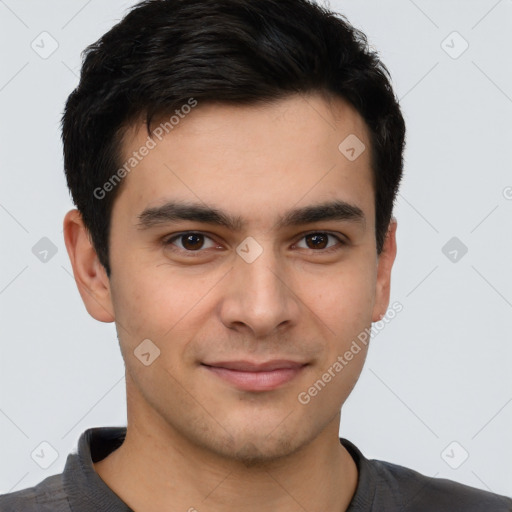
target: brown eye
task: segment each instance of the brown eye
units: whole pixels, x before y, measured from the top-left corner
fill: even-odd
[[[321,233],[311,234],[306,236],[305,238],[307,241],[306,243],[309,249],[324,249],[328,242],[328,235]]]
[[[201,249],[207,249],[215,246],[215,244],[211,238],[201,233],[187,232],[189,233],[182,233],[169,238],[163,242],[165,246],[170,247],[174,250],[175,249],[182,252],[202,252]],[[210,245],[207,245],[209,240]]]
[[[341,238],[333,234],[322,232],[315,232],[304,235],[302,239],[306,241],[305,244],[307,246],[301,248],[309,249],[314,251],[323,252],[328,252],[339,249],[346,244]],[[339,243],[329,243],[329,237],[333,240]]]
[[[195,250],[199,249],[203,246],[204,242],[204,236],[200,234],[188,234],[180,236],[183,247],[188,250]]]

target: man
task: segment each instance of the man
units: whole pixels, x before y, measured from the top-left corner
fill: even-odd
[[[63,474],[51,476],[36,486],[0,497],[0,510],[47,511],[285,511],[512,511],[512,500],[446,480],[428,478],[412,470],[381,461],[367,460],[351,442],[339,438],[340,410],[360,376],[369,343],[362,334],[389,311],[391,271],[396,252],[396,221],[391,215],[402,172],[405,125],[383,65],[367,47],[364,36],[340,17],[304,0],[150,0],[140,4],[87,51],[78,88],[69,97],[62,121],[66,178],[77,208],[64,218],[65,241],[80,294],[89,313],[100,322],[115,322],[126,369],[128,428],[89,428],[79,439],[78,454],[69,455]]]

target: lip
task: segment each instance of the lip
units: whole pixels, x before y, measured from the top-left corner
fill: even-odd
[[[274,360],[265,362],[237,361],[227,361],[211,363],[201,363],[207,370],[216,376],[242,390],[249,391],[267,391],[275,389],[285,384],[295,378],[307,364],[286,360]]]

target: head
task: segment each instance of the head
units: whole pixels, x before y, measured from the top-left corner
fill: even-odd
[[[367,344],[338,373],[332,366],[363,330],[385,313],[389,303],[390,275],[396,249],[393,205],[401,177],[405,127],[385,66],[368,47],[366,38],[341,16],[304,0],[149,0],[136,5],[125,18],[86,51],[79,85],[67,101],[62,123],[66,179],[77,209],[68,213],[64,222],[66,243],[80,292],[89,313],[99,321],[115,321],[131,390],[128,414],[149,416],[165,430],[196,445],[231,457],[277,457],[296,450],[319,435],[333,419],[358,379],[366,354]],[[284,359],[301,365],[290,380],[263,390],[232,383],[212,368],[222,362],[245,361],[262,363]],[[329,370],[333,380],[306,405],[296,398]]]

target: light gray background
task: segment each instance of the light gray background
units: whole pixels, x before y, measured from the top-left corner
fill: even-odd
[[[427,475],[450,478],[480,488],[512,496],[512,267],[512,64],[512,2],[508,0],[452,1],[442,0],[349,0],[330,3],[356,26],[364,30],[390,70],[408,127],[405,176],[395,212],[398,219],[398,254],[393,274],[392,300],[403,304],[403,311],[375,337],[360,381],[343,409],[341,435],[353,441],[367,457],[383,459],[413,468]],[[0,42],[2,65],[0,70],[1,152],[0,222],[2,237],[0,288],[1,325],[0,422],[1,445],[0,494],[24,488],[61,471],[81,432],[92,426],[125,424],[124,369],[113,324],[102,324],[88,316],[76,288],[62,236],[62,218],[72,206],[64,180],[59,123],[65,100],[77,83],[81,51],[121,18],[133,1],[65,0],[0,0]],[[44,264],[31,251],[42,237],[50,238],[58,252]],[[468,248],[468,253],[452,262],[441,250],[454,235]],[[51,40],[40,41],[45,30],[58,42],[58,49],[45,60],[31,48],[32,41],[48,50]],[[59,453],[53,464],[44,470],[30,457],[34,450],[50,462],[53,453],[43,440]],[[458,469],[450,468],[462,459],[465,449],[470,455]],[[460,56],[466,40],[470,47]]]

